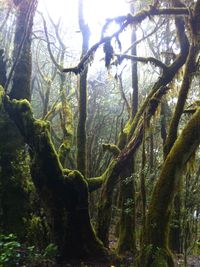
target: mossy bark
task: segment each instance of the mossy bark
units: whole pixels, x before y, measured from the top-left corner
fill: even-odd
[[[111,162],[106,171],[102,176],[102,181],[105,181],[102,188],[101,197],[99,206],[98,211],[98,235],[104,243],[106,245],[108,245],[108,237],[109,233],[110,217],[112,201],[112,196],[113,190],[115,186],[116,181],[119,175],[122,171],[124,167],[125,162],[130,159],[130,155],[132,157],[142,142],[144,126],[144,121],[142,116],[146,111],[146,122],[148,126],[151,118],[154,114],[163,95],[167,92],[168,88],[164,86],[171,82],[177,72],[183,65],[186,61],[189,49],[189,44],[188,39],[185,33],[185,26],[184,21],[179,17],[176,21],[177,34],[180,44],[180,53],[172,64],[168,66],[161,76],[155,84],[141,107],[136,114],[133,120],[129,120],[121,133],[119,139],[118,146],[121,151],[116,161],[115,159]]]
[[[193,26],[200,23],[199,13],[200,11],[199,3],[197,2],[193,12],[193,21],[189,21],[191,22],[190,28],[191,26],[191,45],[189,51],[188,57],[186,63],[183,79],[179,93],[178,100],[176,106],[169,128],[169,130],[164,147],[164,157],[166,158],[172,147],[177,137],[179,124],[182,115],[184,110],[185,104],[187,100],[187,96],[190,89],[193,76],[195,74],[197,67],[197,58],[199,53],[200,45],[200,33],[199,29],[194,30]],[[170,237],[171,248],[175,251],[180,253],[181,249],[180,239],[181,237],[181,221],[180,223],[181,215],[181,200],[182,182],[177,189],[177,194],[174,200],[174,209],[175,211],[171,226]],[[175,223],[172,223],[174,219]],[[179,6],[181,4],[178,2]]]
[[[141,144],[143,139],[144,127],[144,122],[143,118],[140,118],[140,121],[136,130],[134,136],[127,145],[120,153],[118,157],[112,160],[107,169],[101,177],[101,181],[104,182],[102,187],[100,203],[98,209],[98,225],[97,229],[98,229],[97,233],[99,238],[103,241],[104,245],[108,246],[109,240],[108,241],[109,231],[110,219],[112,200],[112,195],[117,179],[122,172],[125,167],[127,163],[133,156]],[[162,87],[154,96],[150,101],[147,107],[146,106],[147,111],[145,119],[145,125],[149,123],[151,118],[155,113],[156,110],[163,95],[166,93],[167,89],[166,87]]]
[[[182,213],[183,204],[182,189],[182,185],[180,185],[179,188],[178,192],[175,197],[174,199],[173,210],[172,218],[170,226],[169,239],[169,246],[173,253],[179,254],[183,253],[182,244],[182,230],[183,232],[182,225],[182,218],[183,220]]]
[[[79,114],[77,130],[77,169],[84,175],[86,175],[87,158],[86,149],[87,136],[86,135],[86,130],[87,108],[87,77],[88,69],[87,67],[80,73],[79,84],[79,97],[78,101],[79,105]],[[85,23],[83,15],[83,1],[79,0],[79,25],[82,35],[83,40],[82,47],[82,57],[85,55],[88,49],[89,45],[89,41],[90,33],[88,25]]]
[[[13,68],[14,73],[12,81],[12,87],[9,95],[11,99],[26,99],[31,100],[31,89],[30,91],[31,83],[32,62],[31,49],[31,38],[33,22],[34,15],[37,2],[36,0],[29,1],[27,0],[23,0],[19,5],[18,9],[18,14],[16,24],[16,29],[14,41],[14,49],[13,53],[14,69]]]
[[[2,108],[0,111],[0,176],[0,207],[1,211],[0,220],[1,221],[0,226],[2,232],[6,234],[15,233],[20,239],[24,238],[26,233],[25,228],[25,218],[28,218],[28,213],[30,209],[29,201],[29,197],[28,193],[24,187],[24,180],[28,178],[26,173],[23,173],[24,169],[26,165],[23,160],[19,166],[20,154],[20,150],[23,144],[20,134],[16,126],[10,119]]]
[[[0,49],[0,84],[1,86],[5,86],[7,78],[6,71],[7,73],[7,66],[5,57],[4,53],[4,49]]]
[[[59,160],[51,139],[49,131],[49,124],[41,120],[34,119],[29,103],[25,100],[21,101],[14,100],[11,102],[6,97],[5,102],[6,109],[18,127],[25,140],[29,146],[32,161],[31,168],[32,178],[40,198],[44,206],[51,233],[52,242],[58,245],[61,260],[77,259],[100,258],[104,259],[108,256],[108,252],[97,238],[90,222],[90,217],[88,207],[88,188],[87,183],[79,172],[63,169]]]
[[[135,214],[136,207],[135,202],[135,182],[133,176],[133,164],[135,163],[129,162],[128,167],[124,170],[121,188],[121,212],[119,224],[119,236],[118,247],[117,249],[120,254],[122,254],[126,252],[136,252],[136,230],[135,225],[136,227]]]
[[[174,143],[177,137],[178,129],[179,122],[182,114],[183,114],[184,108],[187,98],[188,93],[190,88],[192,79],[197,67],[196,61],[197,59],[196,58],[198,54],[198,47],[194,44],[192,44],[190,48],[188,58],[186,62],[186,65],[183,79],[179,94],[178,99],[176,106],[175,111],[170,124],[169,130],[166,141],[164,147],[164,151],[165,157],[166,157]]]
[[[119,253],[131,252],[136,253],[136,220],[135,216],[136,212],[135,197],[135,183],[134,178],[135,157],[133,157],[128,163],[124,169],[121,175],[122,182],[121,183],[121,192],[120,190],[121,198],[121,212],[119,224],[119,234],[118,249]],[[135,119],[134,118],[138,110],[138,73],[137,62],[132,62],[131,67],[132,96],[131,114],[131,119]],[[136,29],[134,25],[131,34],[131,43],[136,45],[133,45],[131,51],[131,55],[136,56],[137,54],[137,47],[136,43],[137,39],[136,33]],[[134,4],[130,2],[130,10],[133,15],[135,11]]]
[[[178,183],[181,178],[181,174],[185,165],[197,148],[200,142],[200,109],[198,109],[180,135],[173,146],[164,163],[159,179],[155,186],[152,196],[147,217],[145,247],[140,258],[140,262],[138,266],[145,267],[158,266],[154,264],[158,259],[156,255],[160,251],[162,251],[162,259],[165,264],[164,266],[170,267],[175,266],[171,253],[168,247],[169,229],[169,224],[171,213],[172,202],[176,193]]]
[[[0,160],[0,173],[1,193],[2,215],[2,229],[7,233],[16,233],[20,238],[24,238],[26,234],[25,227],[25,221],[28,217],[28,212],[30,211],[29,196],[24,187],[24,180],[28,179],[27,174],[24,170],[27,166],[27,162],[20,156],[24,148],[24,143],[19,131],[13,121],[9,117],[3,108],[0,111],[0,149],[1,153]],[[27,1],[25,0],[18,6],[15,32],[13,58],[13,76],[9,77],[13,83],[9,88],[11,88],[10,95],[14,98],[25,98],[30,99],[31,62],[31,38],[32,28],[35,6],[31,7],[34,1]],[[6,69],[6,65],[3,58],[1,58],[1,68],[0,72],[4,75],[1,79],[3,78],[2,83],[4,86],[9,85],[5,79]],[[20,159],[22,164],[18,164]],[[24,45],[20,48],[21,43]],[[0,92],[3,93],[2,87]]]

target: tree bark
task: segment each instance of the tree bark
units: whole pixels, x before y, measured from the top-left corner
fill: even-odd
[[[87,79],[88,67],[87,67],[80,73],[79,84],[79,100],[78,98],[79,106],[79,114],[77,130],[77,169],[84,175],[86,175],[87,158],[86,151],[86,145],[87,139],[86,134],[86,130],[87,108]],[[85,23],[83,15],[83,0],[79,0],[79,25],[82,35],[83,40],[82,47],[82,54],[81,59],[85,55],[88,49],[89,45],[89,41],[90,33],[88,25]]]
[[[60,258],[61,260],[78,259],[106,259],[108,253],[101,242],[97,238],[90,222],[90,217],[88,207],[88,190],[87,183],[81,174],[77,171],[72,171],[62,168],[58,156],[51,140],[48,123],[41,120],[34,119],[30,105],[26,100],[17,101],[17,100],[10,101],[6,96],[3,102],[6,110],[11,118],[13,119],[29,147],[32,162],[31,167],[31,172],[33,181],[44,207],[50,229],[52,241],[58,246]]]
[[[184,23],[181,19],[177,19],[176,28],[177,26],[177,33],[180,44],[180,53],[172,64],[168,66],[166,71],[163,71],[162,75],[154,85],[151,91],[140,108],[132,121],[131,120],[126,124],[120,137],[119,138],[119,143],[118,147],[122,150],[120,154],[117,159],[112,160],[110,164],[107,169],[101,177],[101,178],[96,180],[99,187],[101,179],[102,183],[104,181],[101,193],[101,197],[99,206],[98,211],[98,224],[97,231],[99,238],[105,243],[103,244],[108,244],[108,240],[110,220],[111,209],[112,199],[112,194],[115,184],[117,178],[124,168],[123,164],[134,154],[142,142],[144,128],[144,124],[149,125],[151,117],[154,115],[162,96],[166,93],[167,89],[165,86],[170,82],[171,82],[178,70],[182,67],[185,62],[187,58],[189,48],[189,44],[188,39],[185,33],[185,27]],[[145,123],[142,116],[146,111]]]
[[[3,109],[0,112],[0,149],[1,153],[0,162],[0,167],[1,199],[3,218],[2,217],[3,230],[7,233],[13,233],[17,234],[19,238],[24,238],[26,233],[24,230],[25,228],[25,222],[23,218],[28,218],[28,211],[30,210],[28,193],[26,191],[23,184],[25,179],[28,179],[28,174],[23,173],[21,166],[27,166],[27,162],[22,158],[22,148],[24,148],[24,142],[16,126]],[[25,98],[30,99],[31,64],[31,39],[33,19],[37,0],[30,1],[22,0],[18,7],[14,41],[13,62],[13,66],[11,69],[10,82],[12,82],[10,94],[12,98]],[[4,74],[3,84],[5,87],[9,85],[8,80],[6,82],[5,77],[6,69],[0,71]],[[1,67],[6,68],[6,64],[2,64]],[[21,165],[18,165],[19,161],[23,161]]]
[[[135,181],[134,177],[135,167],[135,155],[128,163],[126,168],[125,167],[121,175],[122,182],[121,183],[121,212],[119,228],[119,232],[118,251],[122,253],[129,251],[136,252],[136,219],[135,217],[136,213],[135,208],[136,210],[135,199]],[[137,62],[132,62],[131,69],[132,94],[131,117],[133,120],[138,110],[138,79],[137,66]],[[131,33],[131,42],[132,44],[136,43],[137,39],[136,32],[136,28],[134,27]],[[137,56],[137,46],[136,44],[132,46],[131,53],[132,56]],[[133,3],[130,3],[130,10],[133,15],[135,11]],[[126,179],[130,179],[127,183]]]
[[[169,227],[169,223],[171,212],[171,207],[183,169],[185,165],[200,143],[200,109],[198,109],[182,132],[180,136],[178,137],[166,159],[159,178],[154,189],[148,212],[147,219],[146,231],[145,248],[140,259],[139,266],[143,267],[158,266],[154,264],[163,264],[163,266],[174,266],[173,258],[168,247]]]

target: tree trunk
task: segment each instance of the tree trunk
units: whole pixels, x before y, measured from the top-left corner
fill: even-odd
[[[135,218],[135,212],[136,208],[135,201],[135,182],[133,172],[134,174],[134,162],[129,162],[128,167],[125,167],[123,172],[122,175],[123,175],[121,185],[121,212],[119,226],[119,234],[118,249],[119,253],[124,253],[128,251],[131,252],[135,252],[136,250],[136,240],[135,223],[136,225]],[[131,172],[130,169],[130,165],[131,167]]]
[[[144,267],[157,266],[161,265],[169,267],[175,266],[173,260],[171,253],[168,247],[169,227],[169,223],[171,212],[171,207],[183,169],[185,165],[200,143],[200,109],[198,109],[180,135],[176,141],[166,159],[157,183],[154,189],[151,201],[149,207],[149,211],[147,217],[145,247],[140,258],[139,266]]]
[[[1,193],[1,199],[3,218],[3,230],[7,233],[16,233],[20,238],[24,238],[25,232],[24,230],[25,226],[25,221],[23,218],[28,218],[28,211],[30,210],[28,193],[24,187],[24,182],[29,174],[24,172],[24,168],[21,166],[27,166],[27,162],[22,155],[22,148],[24,148],[24,142],[16,126],[3,109],[0,112],[0,149],[1,153],[0,162],[0,166],[1,170],[0,175],[0,180],[2,192]],[[15,33],[13,58],[14,58],[13,66],[7,81],[4,80],[3,85],[7,88],[9,82],[13,81],[11,88],[10,95],[13,98],[25,98],[30,99],[31,64],[31,38],[33,19],[35,11],[36,1],[29,1],[23,0],[18,8]],[[1,69],[1,73],[6,73],[6,70]],[[1,67],[5,68],[6,64],[1,64]],[[22,163],[19,165],[19,161]]]
[[[197,57],[199,53],[199,36],[198,32],[192,31],[192,43],[190,47],[189,54],[186,63],[182,84],[180,90],[176,107],[170,125],[169,130],[164,147],[164,157],[166,158],[172,147],[177,137],[178,129],[180,120],[184,110],[185,104],[187,100],[187,96],[190,88],[192,79],[197,67]],[[181,225],[180,221],[181,217],[181,199],[182,183],[179,183],[180,188],[177,188],[177,194],[174,200],[174,210],[175,208],[174,218],[176,222],[176,225],[172,223],[171,230],[170,238],[171,243],[171,247],[173,251],[180,252],[181,248],[180,240],[181,236]],[[193,23],[199,23],[199,19],[196,17]],[[197,10],[199,9],[196,4],[195,12],[198,13]],[[193,27],[191,24],[191,28]]]
[[[61,164],[50,137],[49,128],[49,124],[41,120],[34,119],[30,105],[26,100],[16,101],[10,101],[6,98],[4,103],[7,111],[16,124],[25,140],[29,146],[32,161],[31,170],[32,178],[40,198],[44,206],[51,233],[51,239],[58,247],[61,260],[78,259],[85,259],[92,258],[105,259],[108,255],[107,251],[102,244],[97,238],[90,222],[90,218],[88,206],[88,190],[87,183],[78,171],[72,171],[62,168]]]
[[[138,111],[133,120],[128,122],[124,128],[122,133],[119,139],[119,148],[122,150],[120,154],[117,159],[113,159],[109,165],[107,169],[101,177],[101,181],[105,181],[102,188],[101,195],[100,203],[98,209],[98,231],[97,231],[99,238],[105,243],[103,244],[108,244],[108,240],[112,199],[112,195],[115,184],[117,178],[124,168],[123,164],[132,154],[132,157],[142,142],[144,126],[144,121],[142,116],[146,111],[146,117],[145,125],[149,125],[150,119],[154,115],[157,108],[160,100],[167,90],[166,85],[171,82],[174,77],[176,72],[182,67],[185,62],[187,58],[189,47],[189,43],[187,37],[185,33],[185,29],[184,22],[180,19],[176,22],[177,29],[177,33],[180,44],[181,50],[175,61],[171,64],[154,85],[151,91],[147,97],[143,104]]]
[[[86,140],[87,142],[86,134],[86,130],[87,108],[87,78],[88,68],[86,67],[80,75],[79,84],[79,114],[77,130],[77,169],[84,175],[86,175],[87,158],[86,151]],[[79,0],[79,25],[82,35],[83,40],[82,47],[82,58],[88,50],[90,33],[88,25],[85,23],[83,15],[83,1]]]
[[[198,109],[184,129],[179,137],[177,138],[178,125],[184,106],[188,91],[190,86],[192,73],[196,70],[196,57],[200,49],[199,42],[199,28],[195,26],[200,23],[200,19],[199,15],[200,9],[200,1],[198,0],[193,11],[193,19],[191,24],[192,34],[192,45],[191,45],[187,61],[183,80],[179,95],[177,106],[171,123],[169,133],[166,142],[165,152],[166,158],[159,178],[155,186],[149,208],[147,219],[147,224],[146,228],[147,232],[145,243],[145,247],[140,258],[139,266],[145,267],[161,265],[169,267],[175,266],[172,255],[169,249],[169,227],[172,205],[175,195],[179,189],[179,185],[182,177],[182,173],[187,162],[196,150],[200,142],[200,109]],[[180,19],[176,18],[176,23],[180,23]],[[179,5],[180,1],[173,1]]]
[[[119,229],[119,233],[118,252],[123,253],[129,251],[136,252],[136,231],[135,226],[136,222],[135,213],[135,181],[134,177],[135,167],[135,158],[133,157],[129,162],[127,167],[125,167],[121,175],[122,176],[121,191],[122,196],[121,199],[121,213]],[[138,81],[137,66],[137,62],[132,62],[131,69],[132,94],[131,117],[133,120],[138,110]],[[134,26],[131,33],[131,42],[132,44],[131,55],[137,56],[137,45],[133,43],[137,42],[136,29]],[[135,11],[133,2],[130,6],[131,13],[134,14]],[[130,179],[127,183],[126,179]]]
[[[24,0],[19,4],[19,8],[16,25],[16,30],[14,42],[14,46],[13,57],[14,61],[11,76],[13,73],[12,87],[9,95],[11,99],[26,99],[30,101],[31,97],[31,76],[32,68],[31,45],[31,36],[32,32],[33,20],[37,3],[37,0],[27,1],[29,0]],[[8,82],[10,82],[8,79],[6,86],[9,86]]]

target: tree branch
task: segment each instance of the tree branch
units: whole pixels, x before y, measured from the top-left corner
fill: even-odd
[[[143,10],[139,12],[133,16],[130,14],[126,15],[128,16],[123,16],[111,19],[105,24],[107,25],[112,22],[115,22],[121,25],[120,29],[108,37],[102,37],[100,41],[93,45],[84,56],[81,60],[78,65],[72,68],[64,68],[62,71],[65,73],[74,72],[76,75],[82,72],[90,60],[90,59],[94,54],[100,45],[110,41],[111,39],[116,38],[118,37],[120,33],[124,31],[127,27],[128,25],[133,24],[138,24],[148,17],[158,15],[189,15],[189,12],[187,8],[174,8],[162,9],[164,8],[159,9],[152,7],[151,6],[149,10]],[[105,30],[105,25],[104,28]]]
[[[50,57],[53,63],[59,71],[62,71],[62,66],[59,65],[55,59],[51,49],[51,45],[49,44],[51,44],[49,40],[47,27],[46,22],[44,18],[42,13],[39,14],[41,15],[43,22],[44,30],[47,41],[47,46]]]
[[[151,57],[140,57],[132,55],[120,54],[115,54],[115,56],[117,56],[119,62],[120,62],[124,59],[128,59],[134,61],[146,63],[150,63],[149,62],[163,69],[163,70],[167,70],[167,66],[159,60],[155,58]]]

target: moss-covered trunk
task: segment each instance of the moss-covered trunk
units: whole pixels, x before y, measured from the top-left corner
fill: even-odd
[[[29,203],[29,196],[24,187],[25,173],[24,162],[19,166],[19,162],[22,158],[20,155],[20,150],[23,144],[20,134],[16,126],[9,118],[5,111],[0,110],[0,207],[1,211],[0,220],[0,230],[4,233],[8,234],[13,233],[17,234],[19,238],[24,238],[25,234],[25,218],[28,218],[28,212],[30,208]]]
[[[178,99],[175,110],[170,123],[169,130],[164,147],[164,158],[166,158],[172,147],[177,137],[180,119],[181,119],[187,99],[188,93],[190,89],[193,76],[197,69],[197,58],[199,53],[200,45],[199,47],[200,38],[199,33],[199,29],[194,30],[194,25],[199,24],[200,20],[197,14],[199,13],[200,9],[197,4],[193,12],[193,20],[190,26],[192,30],[191,33],[191,44],[189,52],[184,71],[183,81],[182,82],[178,97]],[[181,215],[181,205],[182,207],[181,201],[182,183],[180,182],[177,189],[177,194],[174,200],[174,218],[172,218],[171,230],[170,239],[171,247],[173,251],[180,252],[181,248],[181,221],[180,223]],[[172,222],[175,221],[175,223]]]
[[[177,188],[178,183],[185,165],[200,143],[200,109],[198,109],[180,135],[176,141],[166,159],[157,183],[154,189],[148,212],[146,230],[145,247],[141,256],[139,266],[144,267],[158,266],[162,263],[160,266],[174,266],[173,259],[168,247],[169,227],[169,223],[171,212],[171,207]]]
[[[136,232],[135,225],[136,227],[135,208],[136,208],[135,203],[135,183],[134,179],[135,163],[135,156],[127,164],[123,171],[121,175],[122,182],[121,183],[121,212],[119,224],[119,234],[118,249],[119,253],[124,253],[128,251],[136,252]],[[132,62],[131,67],[131,72],[132,94],[131,117],[133,120],[138,110],[138,73],[137,62]],[[132,44],[131,55],[137,56],[137,44],[136,44],[137,38],[136,33],[136,29],[134,26],[131,33],[131,43],[136,45],[133,45]],[[135,11],[134,4],[130,2],[130,10],[133,15]]]
[[[79,82],[79,101],[78,99],[79,105],[79,114],[77,130],[77,169],[84,175],[86,175],[87,158],[86,149],[86,144],[87,140],[86,135],[86,130],[87,108],[87,78],[88,68],[86,67],[80,75]],[[83,40],[82,47],[82,57],[84,56],[88,49],[89,45],[89,41],[90,33],[88,25],[85,23],[83,13],[83,1],[79,0],[79,25],[82,35]]]
[[[182,114],[188,91],[190,87],[191,79],[193,73],[196,69],[196,57],[199,52],[200,47],[199,36],[199,28],[195,26],[199,24],[200,16],[199,17],[200,8],[200,1],[198,0],[192,13],[191,30],[192,28],[192,45],[191,45],[186,65],[183,81],[174,115],[170,127],[168,136],[166,141],[165,152],[166,159],[165,160],[159,177],[154,189],[149,207],[146,228],[146,232],[145,247],[141,254],[139,265],[141,267],[162,266],[171,267],[175,266],[172,255],[169,248],[169,228],[172,206],[175,196],[180,188],[182,173],[188,161],[197,148],[200,142],[200,109],[198,109],[184,129],[179,137],[177,139],[178,126],[180,118]],[[174,1],[175,4],[182,5],[180,1]]]
[[[20,237],[25,237],[25,218],[27,219],[30,209],[28,193],[24,187],[24,181],[27,180],[28,173],[25,173],[27,163],[22,155],[22,150],[24,147],[24,142],[16,126],[3,109],[0,109],[0,150],[1,154],[0,161],[0,174],[1,194],[2,216],[2,227],[4,232],[11,233],[15,233]],[[13,98],[26,98],[30,100],[31,63],[31,38],[33,19],[37,1],[29,1],[23,0],[18,6],[14,41],[13,64],[7,82],[4,77],[3,87],[4,86],[6,90],[10,89],[10,96]],[[1,64],[1,73],[6,74],[6,64]],[[22,164],[18,164],[20,160]]]
[[[11,85],[7,83],[12,81],[11,89],[9,94],[11,99],[28,99],[30,102],[31,96],[31,89],[30,91],[31,83],[32,62],[31,49],[31,40],[33,21],[34,16],[37,3],[37,0],[27,1],[29,0],[22,0],[18,7],[18,14],[16,24],[16,29],[14,41],[13,62],[13,67],[10,74],[13,75],[7,78],[11,78],[7,82],[6,87]]]
[[[135,215],[136,206],[135,203],[135,187],[134,174],[133,176],[134,170],[134,162],[130,161],[132,162],[129,162],[128,167],[124,168],[122,180],[121,185],[121,212],[119,224],[119,231],[118,252],[120,253],[131,252],[135,252],[136,250],[136,233],[135,224],[136,226]]]
[[[179,189],[174,199],[173,209],[172,218],[170,226],[169,237],[169,246],[173,253],[179,254],[183,253],[182,246],[182,234],[183,230],[182,226],[183,212],[182,213],[183,203],[182,190],[183,186],[181,185],[180,184]]]
[[[49,124],[41,120],[34,119],[29,103],[24,100],[20,101],[14,100],[11,102],[6,98],[4,102],[7,111],[16,124],[25,140],[29,146],[32,161],[31,168],[32,178],[40,198],[44,206],[51,234],[52,241],[58,246],[60,258],[63,260],[75,259],[104,258],[108,255],[107,251],[102,244],[97,238],[90,222],[90,218],[88,206],[88,188],[87,183],[79,172],[63,169],[59,160],[51,139],[49,131]]]
[[[106,171],[102,176],[102,180],[106,182],[103,184],[100,202],[98,210],[98,234],[100,238],[104,243],[104,244],[108,244],[108,240],[110,220],[111,209],[112,201],[112,196],[113,190],[115,186],[115,182],[119,175],[123,170],[123,164],[126,160],[130,159],[130,155],[134,155],[135,152],[142,142],[144,126],[143,114],[146,113],[146,119],[145,123],[148,125],[157,108],[162,97],[168,90],[165,86],[172,81],[174,77],[177,72],[184,64],[187,58],[189,48],[189,44],[188,39],[185,33],[185,27],[184,23],[182,19],[177,19],[176,22],[177,34],[180,44],[180,53],[172,64],[168,66],[156,83],[154,85],[151,91],[142,105],[136,114],[133,120],[128,122],[123,131],[119,139],[119,146],[122,150],[118,158],[113,160],[108,167]]]

